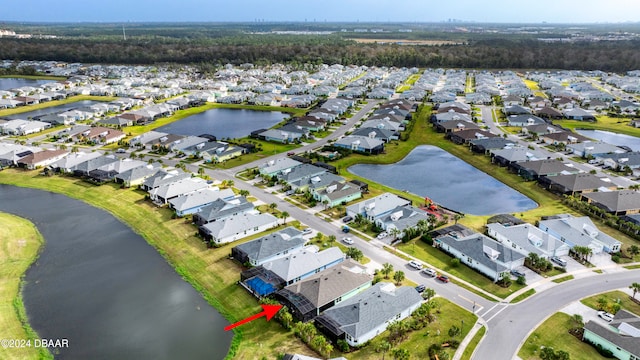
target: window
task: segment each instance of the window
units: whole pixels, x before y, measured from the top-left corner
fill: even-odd
[[[401,314],[397,314],[395,317],[396,320],[399,320],[401,318]]]

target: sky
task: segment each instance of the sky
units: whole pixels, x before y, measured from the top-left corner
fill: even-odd
[[[266,21],[371,22],[438,22],[450,19],[479,22],[524,23],[597,23],[640,22],[640,0],[546,0],[524,1],[502,0],[453,0],[445,1],[423,0],[318,0],[314,1],[296,0],[106,0],[99,1],[85,0],[22,0],[14,1],[4,0],[0,6],[0,21],[45,22],[252,22],[258,19]]]

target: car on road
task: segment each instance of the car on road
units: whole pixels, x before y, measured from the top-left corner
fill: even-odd
[[[302,233],[304,235],[306,235],[312,233],[312,229],[311,228],[307,228],[303,230]]]
[[[429,268],[424,268],[421,272],[431,277],[435,277],[437,276],[437,272],[433,269]]]
[[[350,237],[343,237],[342,241],[346,244],[351,245],[355,244],[354,243],[353,239]]]
[[[525,273],[519,270],[515,269],[513,269],[512,271],[511,269],[511,274],[516,277],[525,277]]]
[[[410,261],[408,265],[413,268],[419,270],[420,270],[424,267],[423,266],[420,262],[413,260],[411,261]]]
[[[415,287],[415,288],[417,292],[421,293],[425,291],[426,290],[426,286],[423,284],[421,284]]]
[[[287,156],[292,156],[296,154],[293,152],[287,152]]]
[[[603,311],[598,311],[597,313],[599,317],[608,322],[610,322],[614,319],[614,315],[610,313]]]
[[[350,216],[347,216],[342,219],[343,223],[347,223],[353,220],[354,219]]]
[[[118,148],[116,151],[116,153],[121,153],[119,154],[126,153],[126,150],[123,148]]]
[[[385,232],[381,232],[381,233],[377,235],[378,240],[379,239],[382,239],[388,236],[389,235]]]
[[[556,256],[554,256],[550,258],[551,261],[563,267],[566,267],[567,265],[567,264],[566,260],[563,259]]]
[[[447,283],[450,281],[448,277],[445,275],[440,275],[436,277],[436,279],[442,282]]]
[[[350,232],[350,228],[347,226],[343,226],[342,228],[342,232],[344,233],[348,233]]]

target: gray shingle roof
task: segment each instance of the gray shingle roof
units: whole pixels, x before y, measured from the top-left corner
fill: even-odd
[[[332,247],[319,252],[304,251],[293,254],[283,258],[276,259],[270,262],[263,264],[264,268],[271,271],[278,276],[288,282],[308,273],[340,259],[344,259],[346,257],[338,247]]]
[[[498,273],[508,270],[503,264],[520,260],[526,256],[491,239],[483,234],[477,233],[466,237],[457,238],[447,235],[437,238],[441,243],[446,244],[490,269]],[[494,261],[485,254],[490,248],[497,256]]]
[[[177,211],[183,211],[214,202],[216,200],[229,198],[234,196],[234,192],[230,189],[225,189],[219,190],[211,188],[206,188],[169,200],[171,207]]]
[[[239,197],[231,201],[227,201],[222,198],[219,198],[201,209],[195,216],[196,216],[204,220],[203,222],[208,222],[227,217],[234,214],[243,213],[252,210],[254,206],[252,203],[247,201],[245,197]]]
[[[609,182],[606,182],[594,175],[589,173],[583,173],[579,174],[559,175],[547,178],[552,183],[560,185],[570,191],[576,191],[593,190],[601,188],[608,188],[616,185]]]
[[[583,194],[583,196],[591,200],[592,202],[600,204],[610,211],[615,212],[640,209],[640,192],[632,190],[621,190],[623,191],[599,192],[595,192]]]
[[[235,248],[247,254],[248,258],[256,263],[261,263],[263,259],[266,259],[289,249],[293,249],[302,246],[306,241],[302,236],[302,232],[293,227],[287,227],[287,228],[264,236],[256,239],[236,246]]]
[[[585,330],[589,331],[608,341],[618,347],[623,349],[637,357],[640,357],[640,338],[631,336],[622,335],[618,332],[628,326],[630,326],[636,329],[640,330],[640,317],[637,316],[625,310],[620,310],[615,316],[613,321],[607,325],[604,326],[594,321],[590,321],[585,324]],[[624,323],[628,325],[621,325]]]

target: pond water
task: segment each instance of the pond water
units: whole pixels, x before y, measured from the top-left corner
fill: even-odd
[[[640,151],[640,138],[628,135],[615,133],[607,131],[597,130],[576,130],[576,132],[582,135],[590,138],[608,143],[613,145],[620,146],[626,146],[630,148],[635,151]]]
[[[0,90],[5,90],[27,86],[36,87],[45,83],[52,82],[56,80],[39,80],[19,78],[0,78]]]
[[[464,213],[479,215],[520,212],[535,208],[537,204],[529,198],[445,151],[433,146],[419,146],[414,149],[402,160],[394,164],[386,165],[360,164],[354,165],[348,168],[351,173],[394,188],[430,198],[437,203],[445,207]]]
[[[204,133],[213,135],[220,139],[237,138],[246,137],[253,131],[261,129],[268,129],[280,122],[288,116],[288,114],[277,112],[259,111],[243,109],[213,109],[197,114],[188,117],[156,129],[157,131],[182,135],[192,135],[196,136]]]
[[[11,213],[31,220],[47,241],[37,260],[26,272],[23,298],[30,324],[40,337],[50,339],[68,339],[70,347],[61,349],[55,358],[73,359],[223,359],[229,350],[232,333],[223,331],[228,322],[189,284],[185,282],[145,240],[108,213],[79,201],[54,193],[5,185],[0,185],[0,211]]]
[[[87,100],[79,101],[56,106],[44,108],[32,111],[3,117],[3,118],[8,119],[26,119],[24,120],[36,119],[41,116],[63,112],[72,109],[80,108],[89,106],[95,104],[100,103],[99,101]]]

